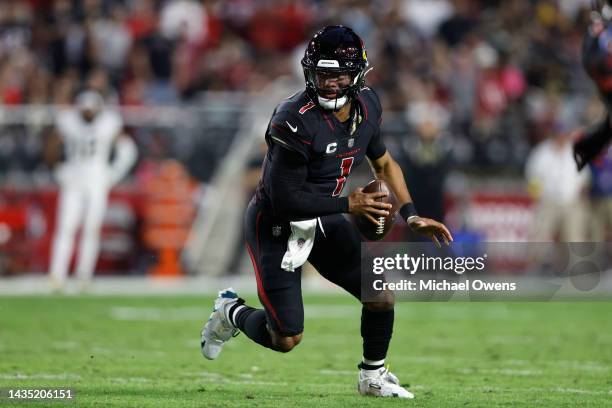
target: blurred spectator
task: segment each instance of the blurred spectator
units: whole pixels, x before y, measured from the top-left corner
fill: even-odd
[[[444,221],[444,187],[447,175],[452,165],[452,158],[450,142],[445,132],[449,122],[449,113],[433,97],[433,88],[426,89],[420,101],[413,102],[407,112],[408,120],[415,131],[417,138],[405,138],[403,144],[404,158],[401,163],[405,178],[418,213],[423,216]]]
[[[96,59],[98,64],[107,69],[111,77],[118,78],[125,63],[125,59],[130,49],[132,40],[126,24],[126,10],[121,4],[113,4],[109,14],[108,18],[100,19],[94,22],[92,28],[92,33],[94,45],[96,52]]]
[[[572,153],[572,139],[567,128],[559,128],[549,138],[539,144],[528,157],[525,170],[529,191],[537,203],[531,239],[534,242],[554,242],[558,234],[561,242],[584,242],[587,222],[585,210],[584,193],[590,176],[587,171],[577,172]]]
[[[78,90],[87,87],[101,91],[110,103],[125,105],[171,105],[197,100],[201,91],[233,91],[256,92],[282,75],[292,75],[304,41],[316,30],[325,25],[342,23],[352,27],[366,40],[373,68],[367,80],[378,92],[386,111],[404,112],[415,99],[414,89],[422,80],[433,83],[437,103],[450,113],[448,128],[454,144],[463,146],[462,166],[518,174],[524,163],[527,150],[547,133],[547,120],[537,108],[551,91],[561,99],[572,100],[576,116],[580,116],[584,100],[594,93],[579,64],[579,50],[590,8],[587,0],[518,0],[511,2],[476,0],[330,0],[325,2],[318,0],[89,0],[78,2],[67,0],[31,1],[0,1],[0,104],[67,104]],[[405,121],[391,121],[382,130],[404,135],[410,128]]]
[[[405,20],[416,28],[420,34],[426,37],[432,37],[437,31],[441,23],[453,16],[453,6],[449,0],[405,0],[402,5],[402,13]]]
[[[250,22],[248,38],[257,49],[264,52],[275,51],[289,51],[301,44],[310,36],[306,25],[310,23],[310,16],[302,1],[288,0],[275,0],[277,1],[264,0],[253,16]]]
[[[205,22],[207,18],[204,8],[194,0],[176,0],[165,3],[160,13],[160,30],[162,35],[168,39],[173,40],[177,40],[182,39],[188,42],[193,43],[201,42],[203,38],[207,35]]]

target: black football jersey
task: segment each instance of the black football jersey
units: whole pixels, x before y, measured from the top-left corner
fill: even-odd
[[[276,107],[267,129],[265,137],[268,149],[263,165],[262,176],[257,193],[259,199],[270,200],[270,188],[271,182],[270,165],[278,149],[289,149],[298,155],[306,163],[308,176],[301,189],[309,193],[326,197],[339,197],[342,192],[353,169],[362,163],[366,156],[371,159],[378,159],[387,151],[380,137],[381,105],[376,93],[368,87],[364,87],[353,104],[349,122],[340,122],[332,113],[321,108],[312,101],[305,91],[296,94],[283,101]]]

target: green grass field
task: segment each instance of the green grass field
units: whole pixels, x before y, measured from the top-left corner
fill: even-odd
[[[539,407],[612,406],[612,303],[403,303],[397,306],[395,332],[388,361],[393,372],[417,395],[413,400],[363,398],[356,393],[356,366],[361,355],[361,340],[359,336],[359,306],[348,297],[306,297],[306,327],[303,342],[292,353],[280,354],[259,347],[242,335],[230,342],[218,360],[211,362],[202,358],[199,349],[200,322],[208,315],[211,298],[177,297],[13,297],[0,299],[0,389],[14,388],[69,387],[76,391],[76,399],[69,406],[138,407],[256,407],[301,406],[334,407],[358,406],[473,407],[514,406]],[[28,404],[23,402],[11,403],[6,398],[0,401],[0,406],[63,406],[61,402]]]

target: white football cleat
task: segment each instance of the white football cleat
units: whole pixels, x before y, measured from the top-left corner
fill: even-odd
[[[240,300],[233,288],[228,288],[220,291],[214,303],[214,309],[204,326],[201,335],[201,348],[203,356],[208,359],[212,360],[216,359],[222,350],[224,344],[233,337],[239,335],[239,330],[231,323],[228,315],[230,307]]]
[[[414,395],[403,387],[399,385],[399,381],[397,377],[388,371],[384,366],[377,370],[366,370],[360,369],[358,381],[358,390],[361,395],[384,397],[392,397],[413,399]]]

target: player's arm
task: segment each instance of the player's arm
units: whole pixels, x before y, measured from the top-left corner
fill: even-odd
[[[300,154],[287,148],[280,146],[274,149],[270,164],[270,182],[272,206],[277,214],[293,218],[310,218],[337,213],[348,212],[349,205],[347,197],[326,197],[306,191],[304,187],[308,173],[307,160]]]
[[[115,185],[126,176],[136,161],[138,153],[136,145],[132,138],[130,137],[122,131],[120,131],[115,138],[114,145],[115,156],[110,165],[110,182],[111,186]]]
[[[612,128],[610,122],[610,114],[606,112],[605,116],[602,120],[585,131],[578,131],[578,135],[574,144],[573,149],[574,158],[579,171],[583,169],[587,164],[593,160],[603,151],[605,146],[612,140]]]
[[[347,197],[340,197],[324,196],[306,191],[303,187],[306,181],[308,172],[306,159],[299,154],[288,149],[280,147],[275,149],[270,165],[271,200],[276,213],[293,218],[310,218],[339,213],[349,213],[369,216],[373,222],[377,223],[371,214],[378,216],[387,216],[391,205],[376,201],[377,198],[384,196],[384,193],[363,193],[360,188]]]
[[[399,165],[386,150],[380,157],[373,159],[369,157],[370,164],[376,177],[385,181],[394,193],[400,205],[400,214],[414,232],[428,237],[439,246],[439,241],[440,237],[446,244],[453,240],[451,234],[445,225],[429,218],[419,217],[417,214],[402,171]]]

